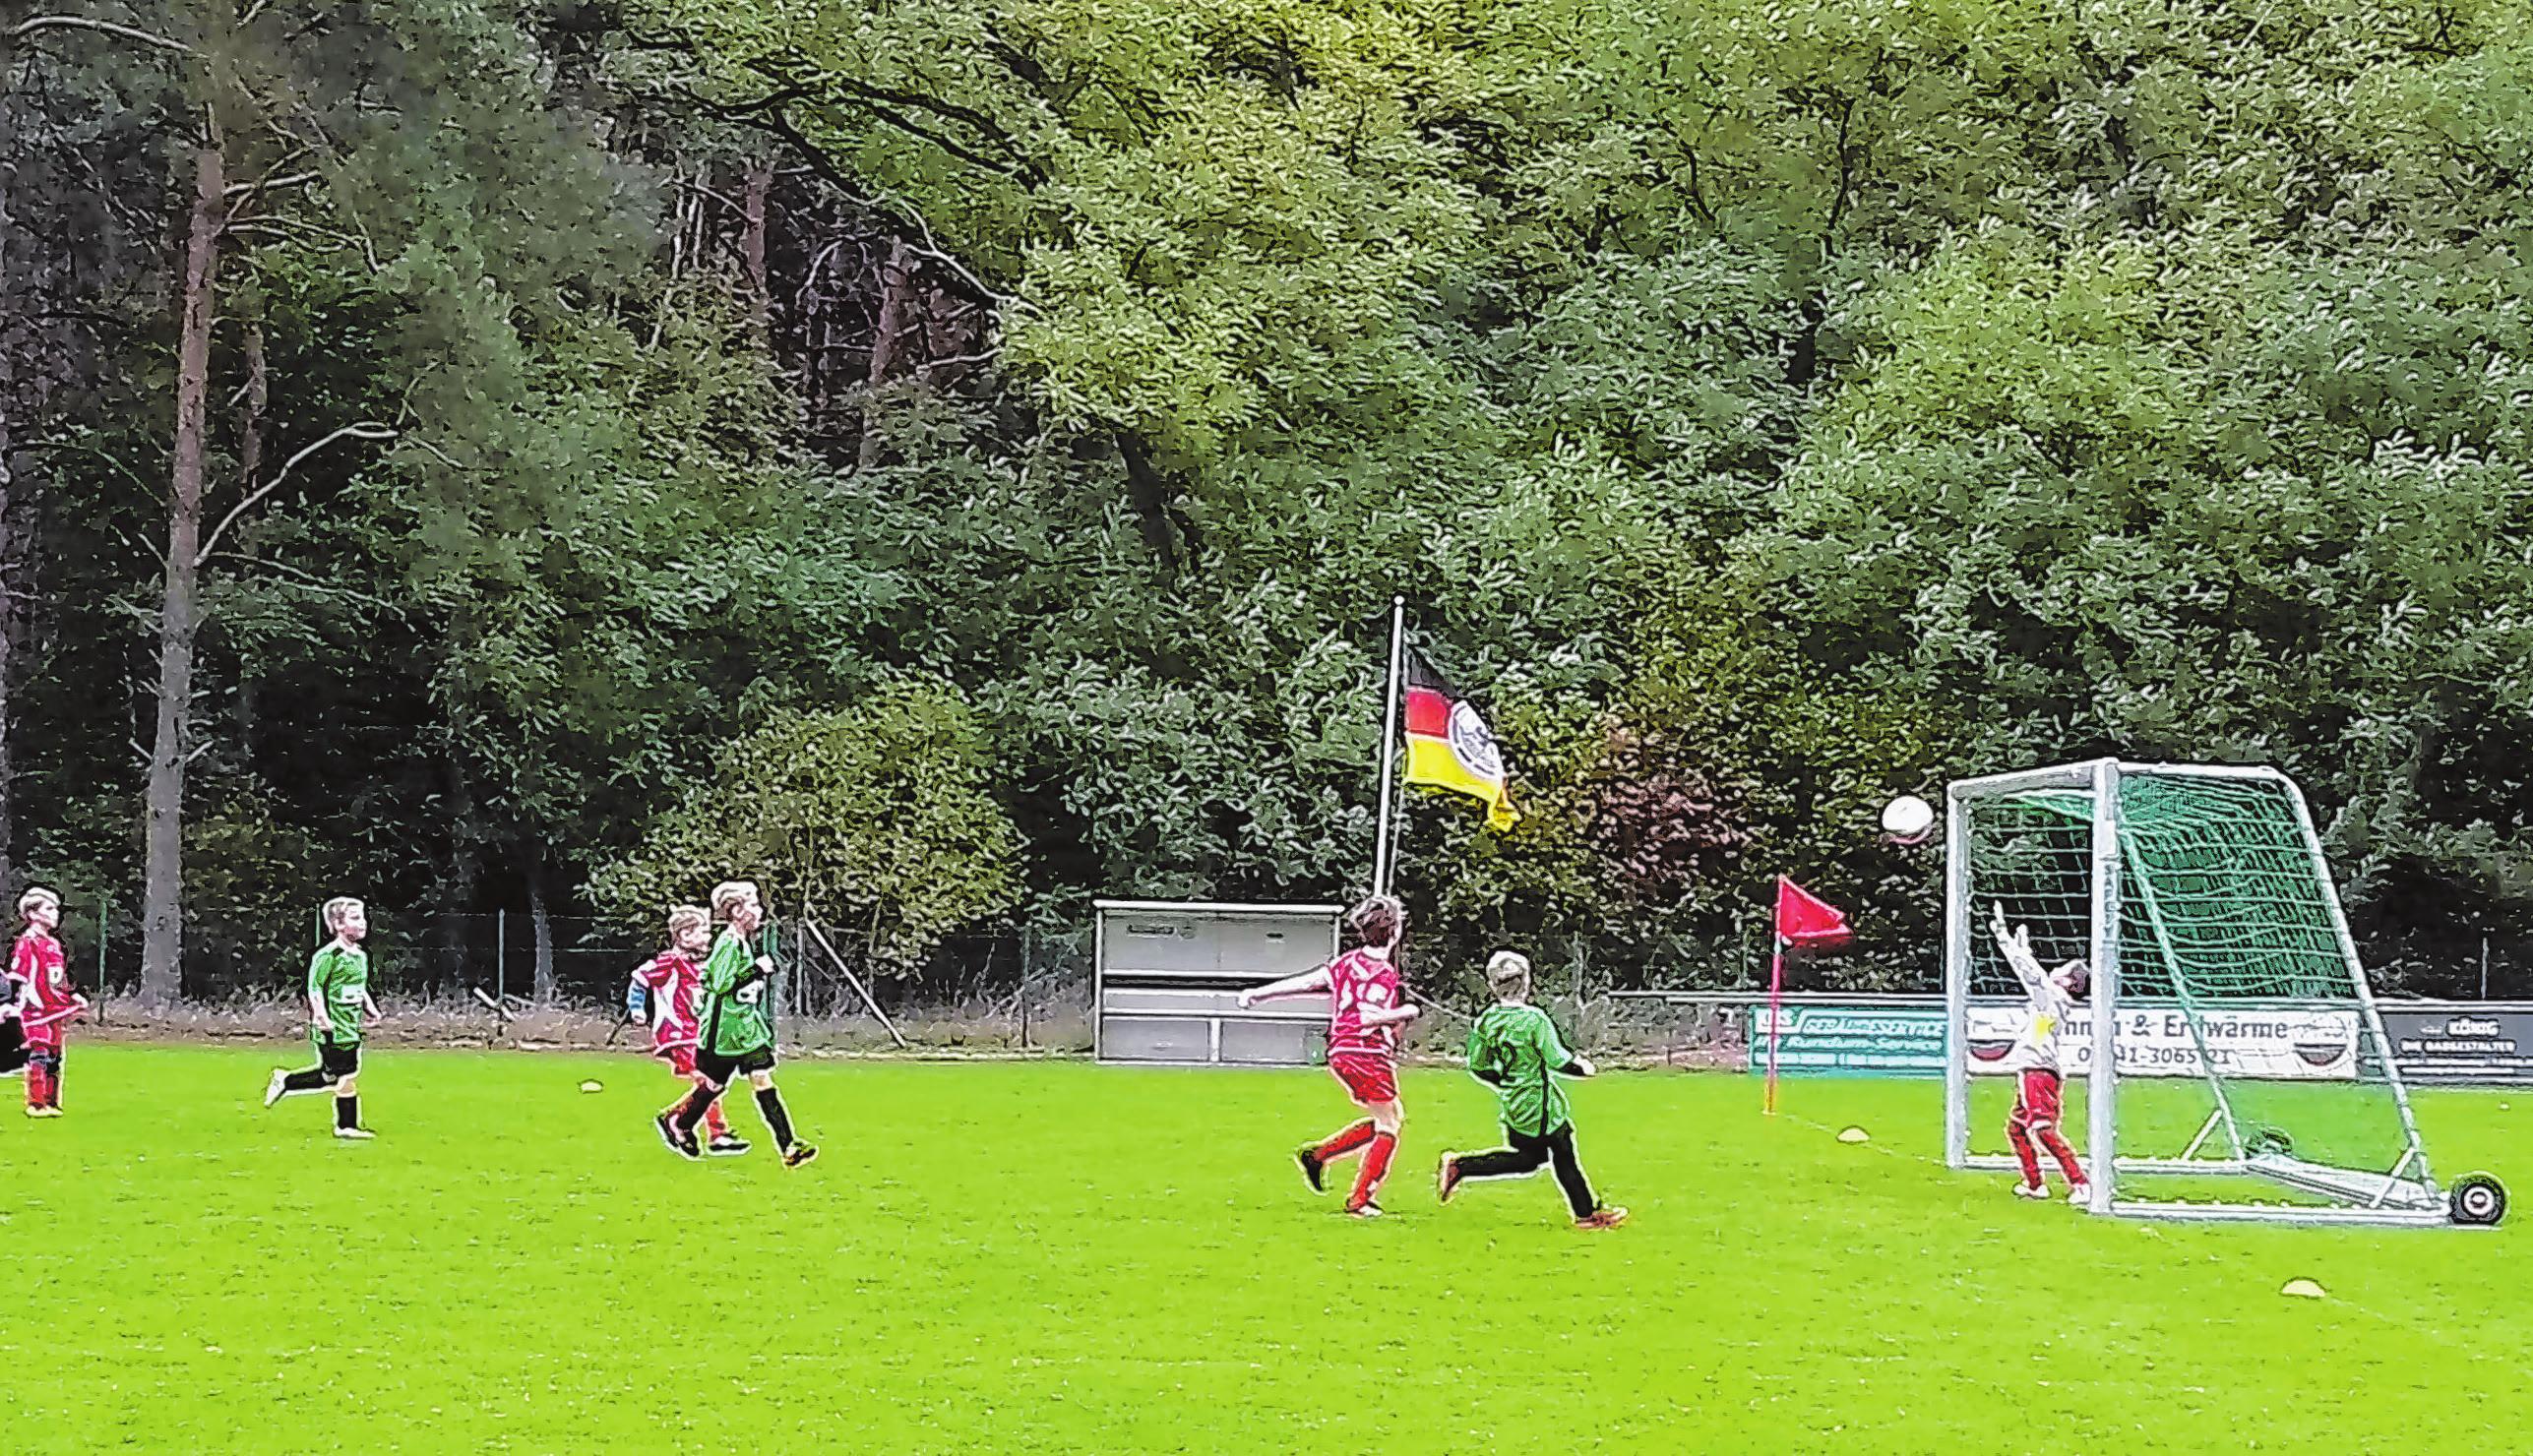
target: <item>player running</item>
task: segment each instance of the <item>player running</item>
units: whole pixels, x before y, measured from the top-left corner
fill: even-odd
[[[669,1149],[690,1160],[701,1156],[695,1129],[727,1087],[734,1073],[744,1073],[753,1085],[758,1105],[787,1168],[797,1168],[818,1156],[816,1147],[797,1139],[772,1075],[775,1062],[774,1038],[765,1002],[772,962],[753,952],[750,940],[764,920],[756,884],[731,880],[713,888],[711,907],[727,921],[702,972],[704,999],[696,1061],[697,1086],[685,1099],[653,1121]]]
[[[1319,1143],[1298,1149],[1295,1158],[1314,1191],[1323,1190],[1327,1164],[1360,1150],[1363,1157],[1344,1210],[1357,1219],[1382,1216],[1376,1197],[1393,1158],[1403,1122],[1393,1064],[1398,1029],[1417,1018],[1419,1007],[1405,1003],[1395,953],[1403,933],[1403,907],[1391,896],[1377,893],[1361,901],[1346,915],[1345,928],[1357,945],[1319,969],[1241,993],[1237,1001],[1243,1009],[1263,1001],[1325,992],[1330,997],[1328,1063],[1353,1100],[1369,1114]]]
[[[269,1109],[286,1095],[316,1091],[332,1085],[336,1109],[335,1138],[345,1140],[371,1140],[376,1135],[360,1123],[356,1085],[365,1017],[375,1019],[380,1014],[367,990],[368,957],[362,946],[367,928],[364,902],[353,897],[336,897],[325,902],[322,919],[335,936],[312,956],[307,983],[311,1042],[318,1064],[296,1072],[275,1067],[267,1084],[263,1105]]]
[[[2002,902],[1992,902],[1992,932],[2001,951],[2021,984],[2032,1007],[2030,1017],[2008,1054],[2007,1067],[2017,1074],[2017,1098],[2008,1121],[2008,1133],[2024,1175],[2014,1190],[2018,1197],[2041,1200],[2050,1197],[2033,1145],[2035,1139],[2051,1153],[2069,1183],[2068,1201],[2081,1204],[2091,1193],[2078,1160],[2057,1128],[2062,1113],[2062,1078],[2058,1033],[2074,1003],[2089,988],[2089,967],[2079,958],[2045,974],[2031,950],[2026,927],[2009,927]]]
[[[90,1008],[87,999],[71,989],[63,946],[53,935],[60,918],[60,898],[50,889],[35,886],[23,893],[17,907],[25,928],[12,952],[9,978],[23,984],[18,1013],[23,1032],[25,1055],[25,1111],[30,1119],[61,1118],[61,1084],[67,1026]]]
[[[1448,1203],[1465,1180],[1526,1177],[1551,1164],[1578,1230],[1612,1230],[1627,1222],[1628,1210],[1598,1203],[1578,1163],[1569,1100],[1557,1077],[1591,1077],[1596,1070],[1588,1061],[1566,1050],[1548,1013],[1528,1003],[1532,970],[1525,956],[1506,949],[1490,957],[1487,980],[1496,1002],[1473,1023],[1466,1048],[1470,1074],[1496,1088],[1509,1147],[1473,1154],[1444,1153],[1436,1173],[1439,1201]]]
[[[710,914],[702,907],[688,905],[674,908],[667,919],[670,946],[633,971],[632,985],[647,991],[654,1039],[653,1056],[668,1064],[691,1093],[695,1085],[700,1027],[698,1003],[701,981],[701,960],[711,943]],[[746,1153],[751,1145],[733,1133],[717,1101],[706,1111],[707,1150],[714,1155],[734,1156]]]

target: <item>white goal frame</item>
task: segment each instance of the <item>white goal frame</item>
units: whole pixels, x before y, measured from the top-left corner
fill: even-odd
[[[2291,778],[2274,768],[2129,762],[2104,759],[1954,781],[1946,794],[1945,964],[1946,1046],[1944,1133],[1947,1166],[1955,1170],[2009,1171],[2018,1167],[2010,1156],[1972,1153],[1968,1142],[1971,939],[1977,928],[1969,860],[1969,808],[1981,799],[2044,790],[2085,791],[2092,805],[2090,886],[2091,1047],[2085,1150],[2091,1213],[2141,1218],[2385,1226],[2447,1226],[2452,1217],[2431,1174],[2408,1097],[2352,938],[2305,796]],[[2120,911],[2124,886],[2119,819],[2121,779],[2139,776],[2255,781],[2280,786],[2295,807],[2299,828],[2355,990],[2360,1036],[2372,1038],[2407,1143],[2399,1162],[2380,1173],[2337,1168],[2275,1152],[2246,1152],[2235,1128],[2223,1081],[2207,1073],[2217,1107],[2185,1148],[2131,1152],[2117,1146]],[[2244,1198],[2179,1202],[2118,1197],[2115,1177],[2118,1173],[2255,1177],[2339,1201],[2327,1206],[2292,1205]],[[2200,1156],[2210,1145],[2232,1156]]]

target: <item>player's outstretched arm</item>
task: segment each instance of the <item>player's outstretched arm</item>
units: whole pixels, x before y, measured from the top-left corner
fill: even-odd
[[[2040,988],[2046,981],[2045,975],[2030,947],[2027,927],[2013,926],[2009,928],[2002,902],[1992,902],[1991,930],[2001,952],[2028,994]]]
[[[1323,966],[1315,970],[1241,992],[1237,1003],[1245,1009],[1261,1001],[1327,991],[1331,986],[1328,967]]]

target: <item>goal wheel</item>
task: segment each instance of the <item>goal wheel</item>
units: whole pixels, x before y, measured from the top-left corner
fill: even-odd
[[[2252,1155],[2271,1154],[2289,1157],[2293,1152],[2292,1138],[2282,1129],[2268,1126],[2255,1128],[2245,1139],[2246,1153]]]
[[[2507,1205],[2507,1195],[2503,1184],[2494,1176],[2484,1173],[2474,1173],[2457,1180],[2449,1189],[2449,1211],[2454,1224],[2469,1226],[2495,1226],[2502,1219]]]

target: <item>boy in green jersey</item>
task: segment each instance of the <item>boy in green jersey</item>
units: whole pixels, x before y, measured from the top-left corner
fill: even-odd
[[[364,1017],[374,1019],[380,1014],[367,990],[368,959],[361,945],[366,934],[365,906],[358,898],[337,897],[326,902],[322,918],[334,936],[311,959],[307,987],[311,1038],[318,1065],[295,1072],[277,1067],[271,1074],[263,1103],[268,1109],[287,1095],[333,1087],[336,1107],[336,1138],[367,1141],[375,1136],[359,1122],[357,1080]]]
[[[1588,1077],[1595,1073],[1591,1063],[1566,1050],[1549,1015],[1527,1002],[1532,979],[1527,958],[1510,950],[1497,952],[1488,963],[1488,983],[1497,1001],[1472,1026],[1467,1045],[1469,1072],[1496,1088],[1510,1147],[1474,1154],[1444,1153],[1436,1176],[1440,1200],[1448,1203],[1465,1180],[1527,1176],[1551,1164],[1578,1229],[1611,1230],[1627,1221],[1627,1209],[1599,1205],[1578,1164],[1568,1098],[1557,1077]]]
[[[733,880],[714,887],[710,907],[727,922],[702,972],[704,1001],[695,1065],[697,1085],[685,1099],[653,1121],[669,1149],[691,1160],[702,1155],[695,1129],[737,1073],[748,1075],[762,1114],[787,1167],[797,1167],[817,1157],[817,1148],[797,1139],[772,1075],[775,1062],[774,1038],[766,1001],[770,989],[771,959],[754,953],[750,939],[763,923],[763,910],[755,883]]]

